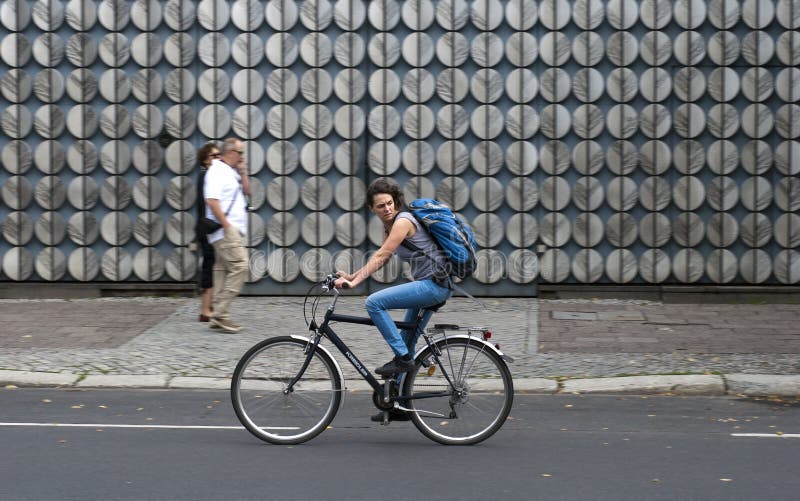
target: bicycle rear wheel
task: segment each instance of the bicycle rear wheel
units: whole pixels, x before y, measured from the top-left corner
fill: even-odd
[[[410,413],[413,423],[427,437],[437,442],[448,445],[468,445],[480,442],[494,434],[504,423],[510,412],[513,400],[513,384],[510,372],[504,360],[486,343],[476,339],[456,338],[439,340],[435,345],[440,363],[436,365],[431,348],[426,348],[417,358],[415,368],[407,374],[403,386],[403,394],[419,397],[409,400],[409,408],[419,411]],[[452,383],[448,382],[445,372]]]
[[[289,337],[276,337],[262,341],[248,350],[238,363],[233,375],[231,387],[232,403],[237,416],[246,429],[261,440],[276,444],[298,444],[313,438],[326,429],[334,417],[341,402],[342,382],[334,362],[327,353],[317,349],[301,379],[295,383],[291,392],[283,393],[288,385],[299,372],[306,358],[307,342]]]

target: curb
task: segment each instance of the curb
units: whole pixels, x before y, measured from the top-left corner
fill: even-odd
[[[542,378],[519,378],[514,380],[515,394],[656,394],[708,396],[736,395],[741,396],[769,396],[800,397],[800,375],[736,374],[722,375],[667,375],[611,377],[566,379],[560,382],[554,379]],[[93,375],[83,376],[75,374],[5,370],[0,370],[0,385],[10,389],[18,387],[71,387],[84,389],[95,388],[185,389],[226,390],[230,388],[230,378],[170,376],[166,374],[154,375]],[[347,391],[371,391],[370,387],[362,380],[347,379],[346,384]],[[492,385],[487,384],[485,389],[490,390]]]

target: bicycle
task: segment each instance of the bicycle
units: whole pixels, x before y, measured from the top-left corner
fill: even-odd
[[[513,381],[506,362],[514,362],[490,341],[491,331],[482,327],[462,327],[451,324],[437,324],[420,334],[426,343],[414,355],[415,365],[410,372],[385,378],[381,384],[331,328],[333,322],[374,325],[370,318],[334,313],[341,292],[332,286],[337,275],[331,274],[310,289],[304,301],[304,317],[310,332],[308,337],[295,335],[268,338],[251,347],[238,362],[232,378],[231,397],[236,415],[248,431],[260,439],[273,444],[298,444],[316,437],[332,422],[342,402],[345,389],[343,371],[329,350],[319,343],[324,336],[349,360],[359,374],[373,389],[373,404],[383,412],[383,425],[389,424],[389,411],[393,409],[408,412],[412,422],[426,437],[445,445],[470,445],[483,441],[500,429],[509,415],[513,400]],[[316,311],[321,299],[327,292],[334,294],[321,323],[316,322]],[[395,322],[399,329],[417,329],[425,308],[414,322]],[[323,291],[312,299],[310,322],[307,315],[309,300],[316,285]],[[444,303],[427,308],[436,312]]]

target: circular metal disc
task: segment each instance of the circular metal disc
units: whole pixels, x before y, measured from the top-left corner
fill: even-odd
[[[669,257],[666,253],[659,249],[647,249],[641,256],[639,260],[639,274],[646,282],[653,283],[661,283],[667,280],[670,273],[671,265]]]
[[[278,68],[269,74],[265,84],[266,92],[269,98],[278,103],[288,103],[296,97],[299,91],[299,86],[297,77],[295,73],[285,68]]]
[[[200,38],[197,50],[197,55],[201,62],[207,66],[214,67],[219,67],[224,65],[230,57],[231,53],[230,41],[221,33],[213,32],[206,34]]]
[[[579,246],[586,247],[593,247],[597,245],[601,242],[604,235],[604,226],[600,217],[593,213],[585,212],[580,214],[575,218],[572,230],[572,238]]]
[[[605,232],[607,241],[616,247],[627,247],[631,245],[635,242],[638,235],[638,229],[634,217],[627,213],[621,212],[613,214],[606,222]]]
[[[773,230],[772,222],[766,215],[758,213],[751,213],[746,215],[742,219],[740,226],[740,236],[743,243],[750,247],[761,247],[767,245],[772,238]]]
[[[708,54],[711,60],[717,65],[724,66],[734,64],[736,60],[740,57],[741,45],[737,36],[731,32],[725,31],[715,33],[710,39],[708,46]]]
[[[130,48],[128,39],[121,33],[109,33],[104,36],[100,42],[98,49],[99,56],[102,62],[108,66],[113,67],[119,67],[125,65],[130,58]]]
[[[301,235],[305,243],[315,247],[325,246],[333,240],[334,234],[334,224],[332,218],[323,212],[312,212],[305,217],[301,224]]]
[[[743,254],[740,258],[739,271],[743,278],[750,283],[761,283],[767,280],[772,273],[772,263],[769,254],[763,250],[759,249],[750,249]]]
[[[367,163],[372,172],[384,176],[391,175],[399,169],[401,161],[401,155],[399,147],[393,142],[385,141],[377,141],[370,147],[367,158]]]
[[[353,176],[348,176],[343,178],[337,183],[334,195],[337,206],[346,211],[356,211],[363,208],[366,200],[366,186],[360,178]]]
[[[508,183],[505,194],[506,201],[511,208],[517,211],[521,211],[526,212],[531,210],[537,205],[539,197],[539,189],[534,181],[527,178],[513,178],[510,183]]]
[[[402,45],[402,54],[405,61],[413,67],[423,67],[428,65],[433,60],[434,54],[434,43],[430,36],[423,32],[415,32],[404,38]]]
[[[161,42],[154,33],[142,33],[136,36],[131,43],[131,56],[138,65],[144,67],[154,67],[159,63],[163,55],[163,48]],[[69,44],[66,51],[69,58]]]
[[[503,221],[496,214],[490,213],[482,213],[475,218],[470,225],[473,231],[477,245],[482,248],[488,248],[495,247],[502,242],[504,235],[504,228]]]
[[[339,108],[336,112],[334,118],[334,128],[339,136],[346,139],[356,139],[361,137],[366,127],[366,118],[361,107],[356,105],[346,105]]]
[[[469,151],[465,145],[459,141],[450,140],[442,143],[437,150],[436,159],[436,164],[441,171],[447,175],[459,175],[469,166],[470,158]]]
[[[361,64],[366,54],[366,45],[363,38],[357,33],[346,32],[339,35],[336,40],[334,45],[333,52],[334,57],[339,64],[346,67],[355,67]]]
[[[710,243],[716,247],[728,247],[734,244],[738,238],[738,224],[736,220],[731,214],[725,213],[717,213],[712,215],[707,226],[707,238]]]
[[[603,186],[597,178],[587,176],[583,176],[576,180],[572,189],[571,199],[575,206],[580,210],[590,212],[597,210],[602,204],[605,198]]]
[[[306,64],[312,67],[321,67],[327,65],[333,57],[333,48],[331,40],[325,34],[317,32],[308,33],[301,41],[300,46],[300,57]]]
[[[433,169],[435,161],[435,153],[432,146],[428,142],[420,141],[412,141],[407,144],[403,150],[403,165],[406,171],[417,176],[428,174]]]
[[[272,136],[279,139],[289,139],[299,130],[299,118],[296,111],[291,106],[282,104],[274,106],[269,110],[267,117],[267,129]]]
[[[697,213],[687,212],[681,212],[675,219],[673,226],[673,238],[678,245],[686,247],[693,247],[698,245],[703,239],[705,235],[705,227],[704,222]]]
[[[316,175],[320,175],[325,173],[331,168],[333,160],[331,148],[327,142],[317,140],[313,140],[306,143],[303,147],[300,154],[300,163],[306,172]]]
[[[672,201],[672,190],[668,181],[661,177],[655,176],[649,176],[641,184],[639,190],[639,199],[642,206],[647,210],[657,212],[665,210]]]
[[[510,144],[506,152],[506,165],[512,174],[519,176],[526,176],[535,170],[538,160],[538,152],[531,142],[518,141]]]
[[[782,214],[775,222],[775,226],[773,229],[773,236],[779,245],[788,249],[792,249],[800,246],[800,215],[792,213]]]
[[[344,141],[337,146],[334,155],[334,161],[335,165],[340,172],[345,175],[355,175],[359,170],[363,164],[362,152],[361,145],[356,141]]]
[[[62,170],[66,161],[66,156],[62,144],[54,140],[44,140],[36,148],[33,158],[36,165],[39,170],[46,174],[55,174]]]
[[[471,191],[471,199],[474,206],[479,210],[485,212],[492,212],[498,209],[503,204],[504,198],[503,187],[499,180],[492,177],[482,177],[472,184]]]
[[[606,196],[608,204],[613,210],[620,211],[628,211],[632,209],[638,201],[638,187],[635,181],[628,177],[619,176],[612,179],[608,184],[606,191]]]
[[[652,31],[647,33],[642,37],[640,45],[640,56],[645,63],[651,66],[660,66],[665,64],[672,57],[672,41],[668,35],[659,31]]]
[[[399,40],[393,33],[381,32],[373,36],[370,40],[367,48],[367,52],[372,62],[379,67],[391,67],[395,65],[401,56],[401,48]]]
[[[539,236],[541,241],[546,245],[552,247],[559,247],[565,245],[568,241],[571,235],[571,225],[569,219],[563,214],[555,212],[551,212],[546,214],[541,218],[539,226]]]
[[[547,282],[554,283],[563,282],[568,276],[570,272],[570,260],[568,255],[562,249],[548,249],[542,255],[539,261],[539,273],[542,279]]]
[[[110,176],[105,179],[100,190],[100,196],[103,203],[106,207],[112,210],[123,210],[129,205],[132,199],[132,190],[123,176]]]
[[[60,65],[64,58],[66,51],[66,47],[65,43],[61,37],[54,33],[44,33],[36,38],[32,47],[32,53],[35,60],[41,65],[47,67],[54,67]]]
[[[671,237],[672,230],[672,226],[668,218],[664,214],[651,212],[642,217],[639,226],[638,235],[643,244],[649,247],[662,247],[668,243]]]
[[[227,25],[230,19],[230,2],[222,2],[215,0],[201,0],[197,7],[197,20],[204,29],[211,31],[220,31]]]
[[[605,7],[602,0],[578,0],[574,2],[572,9],[572,20],[577,26],[583,30],[592,30],[598,27],[603,21],[605,17]]]
[[[556,176],[552,176],[546,178],[541,184],[539,192],[541,205],[546,209],[552,211],[558,211],[562,210],[569,204],[571,197],[571,190],[569,184],[564,178]]]
[[[605,264],[605,271],[607,276],[613,281],[617,283],[628,283],[635,279],[638,269],[635,255],[629,249],[615,249],[607,256]]]
[[[319,211],[327,209],[333,201],[333,187],[327,179],[321,176],[313,176],[305,180],[300,189],[300,198],[304,206],[313,211]],[[328,228],[332,228],[331,224]]]
[[[470,53],[472,59],[478,66],[485,67],[491,67],[496,65],[502,60],[504,51],[503,41],[497,34],[484,32],[480,34],[473,40]],[[562,39],[558,38],[552,43],[556,44],[558,49],[561,50]],[[542,47],[542,55],[544,58],[545,40],[550,40],[546,38],[541,41]],[[565,36],[562,43],[568,43]]]
[[[343,214],[337,218],[335,226],[335,235],[338,242],[342,245],[348,247],[354,247],[362,245],[366,238],[366,225],[363,215],[353,212],[349,212]],[[351,269],[358,269],[356,267]]]
[[[439,62],[448,67],[458,67],[464,64],[469,56],[469,43],[466,37],[459,32],[448,31],[437,40],[436,47],[436,55]],[[535,48],[535,41],[531,46]]]
[[[37,239],[43,244],[49,246],[55,246],[60,244],[66,236],[66,224],[64,218],[60,213],[53,211],[47,211],[42,213],[35,223],[34,232]]]
[[[30,148],[27,143],[19,140],[13,140],[4,145],[0,159],[5,168],[12,174],[25,174],[30,168],[33,162],[33,157]]]
[[[13,67],[19,67],[26,66],[30,60],[32,51],[31,44],[27,37],[21,33],[12,33],[5,36],[0,43],[0,55],[5,63]]]
[[[269,147],[266,153],[266,163],[271,172],[280,175],[288,175],[295,171],[299,163],[299,153],[295,145],[287,141],[274,141]]]
[[[483,176],[493,176],[502,168],[504,157],[501,147],[496,143],[489,141],[483,141],[478,143],[471,153],[471,162],[474,170]]]
[[[773,270],[776,278],[783,284],[797,284],[800,280],[800,253],[794,250],[781,250],[775,258]]]
[[[467,184],[463,179],[454,177],[447,177],[442,179],[436,188],[436,199],[450,206],[453,210],[458,211],[463,209],[469,201],[469,188]]]
[[[269,0],[266,6],[265,18],[270,27],[277,31],[287,31],[294,27],[299,18],[299,10],[296,2],[291,0]]]
[[[571,46],[569,38],[561,32],[551,31],[546,33],[538,40],[538,56],[543,62],[549,66],[562,66],[569,60],[571,53]],[[473,44],[473,52],[478,41],[476,40]],[[487,54],[487,57],[492,55],[497,56],[494,54]],[[485,63],[483,66],[492,66]]]
[[[164,21],[173,31],[188,31],[194,23],[196,18],[195,2],[191,0],[168,0],[165,5],[164,12]]]
[[[714,249],[709,255],[708,261],[706,265],[706,272],[710,279],[715,283],[727,283],[733,281],[736,277],[738,273],[738,262],[736,256],[730,251],[726,249]]]

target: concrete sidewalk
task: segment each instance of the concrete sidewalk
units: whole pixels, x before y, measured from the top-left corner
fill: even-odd
[[[658,302],[627,300],[540,300],[529,298],[484,299],[485,310],[469,299],[453,297],[432,322],[486,326],[494,332],[493,340],[516,361],[510,365],[517,391],[544,393],[663,393],[701,395],[800,395],[800,304],[663,304]],[[238,334],[219,334],[197,320],[198,300],[194,298],[126,298],[90,299],[0,300],[0,384],[11,386],[123,387],[170,388],[227,388],[234,366],[246,349],[265,337],[306,333],[301,297],[239,297],[234,303],[232,316],[246,328]],[[392,356],[379,334],[371,327],[337,324],[336,329],[370,369],[383,363]],[[351,390],[369,389],[345,358],[335,352]],[[363,316],[363,297],[342,297],[336,311]]]

